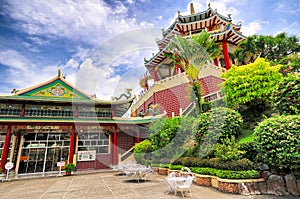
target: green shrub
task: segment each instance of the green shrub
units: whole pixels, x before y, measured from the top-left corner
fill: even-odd
[[[171,164],[159,164],[159,167],[162,168],[169,168],[169,165]]]
[[[249,160],[245,158],[233,161],[227,161],[225,162],[221,160],[218,158],[211,158],[213,159],[209,159],[207,167],[208,166],[212,168],[220,169],[225,170],[234,170],[238,171],[247,170],[251,170],[255,168],[255,167],[254,163]]]
[[[151,152],[153,148],[151,143],[150,140],[147,139],[135,145],[134,154],[135,159],[138,163],[142,164],[147,165],[151,163]]]
[[[240,146],[239,144],[235,142],[235,139],[233,135],[231,138],[232,139],[227,138],[222,141],[222,143],[217,143],[215,147],[215,156],[223,161],[231,161],[240,159],[246,152],[247,151],[244,151],[240,150]]]
[[[240,171],[224,170],[218,170],[217,172],[217,176],[224,179],[253,179],[258,178],[260,177],[260,173],[258,171],[254,170]]]
[[[227,161],[225,162],[221,160],[218,158],[204,159],[200,158],[182,157],[173,162],[172,164],[177,165],[183,165],[187,167],[207,167],[219,169],[228,170],[234,170],[238,171],[245,170],[251,170],[255,168],[255,164],[251,161],[245,158],[233,161]]]
[[[170,164],[169,167],[169,169],[174,170],[180,170],[184,167],[181,165],[176,165]]]
[[[158,163],[151,163],[151,167],[159,167],[161,165]]]
[[[258,152],[255,147],[255,142],[253,141],[249,142],[246,142],[240,143],[240,149],[244,151],[246,151],[246,152],[243,156],[243,157],[248,159],[252,161],[255,161],[256,155],[257,157]]]
[[[70,172],[75,171],[75,164],[71,163],[67,164],[66,165],[64,168],[64,169],[66,172]]]
[[[238,136],[240,127],[242,123],[242,119],[240,114],[236,111],[232,109],[223,107],[219,107],[212,109],[206,113],[200,114],[198,121],[197,121],[193,132],[195,140],[200,144],[204,143],[204,142],[213,144],[220,141],[220,139],[223,139],[227,137],[234,136]]]
[[[273,95],[273,102],[275,106],[279,111],[282,114],[290,115],[299,114],[300,112],[300,94],[299,96],[300,90],[300,74],[289,74],[288,76],[283,78],[283,79],[279,84]]]
[[[237,171],[229,170],[223,170],[212,168],[206,168],[194,167],[190,167],[191,171],[198,174],[207,175],[211,175],[216,176],[220,178],[227,179],[255,179],[260,177],[260,173],[258,171],[254,170]]]
[[[143,140],[142,142],[136,144],[135,146],[134,153],[146,153],[151,152],[153,148],[151,143],[150,140],[146,139],[147,140]]]
[[[271,118],[266,119],[257,126],[254,131],[254,138],[261,162],[267,163],[270,167],[276,170],[293,170],[300,169],[300,115],[286,116],[282,115]]]

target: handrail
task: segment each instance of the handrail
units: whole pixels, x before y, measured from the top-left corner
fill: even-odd
[[[124,161],[132,155],[133,155],[133,151],[135,147],[135,145],[132,147],[124,153],[123,154],[119,154],[119,162],[123,162]]]

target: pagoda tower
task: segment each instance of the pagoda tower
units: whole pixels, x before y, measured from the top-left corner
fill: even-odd
[[[222,97],[218,85],[223,81],[220,77],[221,73],[230,69],[232,62],[234,65],[233,52],[239,43],[247,38],[240,32],[242,23],[238,21],[235,25],[232,21],[230,13],[226,16],[219,14],[216,9],[214,11],[209,5],[205,11],[196,13],[192,3],[190,5],[190,15],[182,16],[179,10],[178,15],[176,19],[166,30],[162,29],[162,39],[156,39],[159,51],[148,60],[145,58],[145,66],[147,70],[146,74],[141,77],[140,84],[144,90],[139,97],[137,101],[132,108],[132,116],[144,115],[153,106],[158,106],[165,110],[169,117],[183,114],[189,110],[192,105],[191,101],[187,99],[188,93],[186,87],[192,81],[186,74],[179,70],[174,70],[174,61],[164,55],[169,52],[168,45],[173,37],[179,35],[188,39],[204,30],[210,33],[210,37],[214,39],[216,43],[220,44],[221,52],[220,56],[210,62],[214,64],[208,64],[202,67],[198,80],[202,83],[203,89],[203,96],[206,101],[214,100]],[[151,87],[149,83],[150,78],[154,82]]]

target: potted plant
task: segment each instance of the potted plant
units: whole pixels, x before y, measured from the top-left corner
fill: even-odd
[[[67,176],[70,176],[73,170],[74,172],[75,168],[75,164],[71,163],[67,164],[66,165],[64,168],[65,171]]]

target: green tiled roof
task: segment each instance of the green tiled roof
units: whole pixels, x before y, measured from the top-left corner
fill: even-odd
[[[121,124],[141,124],[150,123],[158,118],[153,117],[141,118],[128,119],[124,118],[112,118],[114,119],[106,118],[108,119],[102,118],[104,119],[98,118],[73,118],[75,117],[69,118],[59,118],[47,117],[43,118],[29,117],[1,117],[0,119],[0,123],[53,123],[51,124],[60,123],[91,123],[110,124],[114,124],[112,123]]]

